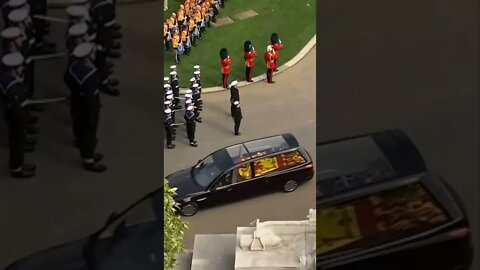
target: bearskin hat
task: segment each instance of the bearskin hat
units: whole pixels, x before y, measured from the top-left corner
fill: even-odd
[[[251,51],[251,50],[253,46],[251,42],[251,41],[248,40],[244,42],[244,51],[247,52]]]
[[[220,51],[220,58],[223,60],[228,57],[228,50],[226,48],[222,48]]]
[[[279,42],[279,37],[277,33],[272,33],[271,38],[271,44],[278,44]]]

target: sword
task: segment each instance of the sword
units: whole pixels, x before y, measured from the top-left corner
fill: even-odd
[[[30,57],[30,60],[34,60],[34,61],[38,60],[42,60],[58,58],[66,56],[68,54],[65,52],[60,52],[51,54],[38,55]]]
[[[171,125],[173,126],[177,126],[184,125],[187,123],[183,122],[181,123],[177,123]]]
[[[22,103],[24,104],[21,105],[25,106],[37,104],[46,104],[60,102],[61,102],[66,100],[70,98],[68,96],[66,97],[56,97],[52,98],[34,99],[29,99]]]
[[[69,22],[68,20],[64,19],[57,18],[45,16],[39,15],[34,15],[33,17],[37,19],[48,21],[61,23],[66,24],[70,23]]]

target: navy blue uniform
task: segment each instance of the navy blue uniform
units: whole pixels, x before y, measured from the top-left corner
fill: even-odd
[[[0,76],[0,94],[6,106],[5,113],[7,122],[10,156],[9,158],[10,168],[15,169],[21,168],[24,163],[24,153],[28,113],[24,106],[24,102],[27,100],[28,94],[21,79],[7,72],[3,72]]]
[[[195,142],[196,121],[196,116],[194,112],[186,110],[184,117],[184,118],[186,122],[187,135],[188,139],[191,144]]]
[[[230,89],[230,93],[231,97],[230,96],[231,106],[231,115],[233,118],[234,114],[234,110],[236,106],[234,104],[235,100],[236,101],[240,102],[239,89],[234,86],[233,85]]]
[[[240,106],[235,106],[234,104],[233,112],[232,117],[233,115],[234,123],[234,134],[236,135],[240,135],[240,134],[239,130],[242,118],[242,112]]]
[[[173,143],[174,137],[173,132],[174,134],[173,127],[174,121],[171,113],[167,114],[165,112],[164,117],[164,122],[166,134],[167,146],[171,146]]]
[[[73,120],[73,124],[74,134],[80,146],[81,157],[84,159],[91,159],[94,157],[97,139],[96,134],[99,119],[100,107],[100,100],[98,87],[99,85],[99,80],[96,67],[83,63],[81,59],[72,63],[68,68],[65,74],[65,81],[71,92],[71,112]]]

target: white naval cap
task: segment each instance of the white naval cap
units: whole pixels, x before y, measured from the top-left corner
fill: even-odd
[[[66,12],[70,17],[74,17],[78,18],[81,17],[85,17],[87,13],[86,8],[82,6],[68,6],[70,7],[66,8]]]
[[[10,27],[5,29],[1,32],[1,34],[2,38],[7,39],[15,39],[21,36],[22,32],[22,31],[20,28],[16,27]]]
[[[172,100],[173,99],[173,95],[171,94],[169,95],[168,95],[165,97],[169,100]]]
[[[195,88],[196,88],[200,86],[196,83],[191,86]]]
[[[192,94],[193,91],[189,89],[188,88],[185,92],[187,93],[185,94]]]
[[[171,90],[167,91],[166,94],[167,96],[172,94],[174,92]]]
[[[167,81],[169,81],[169,77],[164,77],[164,82]]]
[[[163,111],[167,114],[170,114],[172,112],[171,109],[167,109]]]
[[[176,75],[177,75],[177,72],[176,71],[172,71],[171,73],[170,71],[170,75],[173,75],[171,76]]]
[[[241,103],[239,101],[235,101],[233,104],[237,106]]]
[[[185,98],[192,98],[192,94],[185,94]]]
[[[238,81],[234,80],[230,85],[230,87],[235,86],[238,84]]]
[[[8,2],[8,6],[13,8],[17,8],[22,6],[26,4],[28,2],[25,0],[11,0],[9,1]]]
[[[189,111],[191,111],[195,108],[192,106],[188,106],[187,109]]]
[[[17,23],[22,22],[26,19],[28,15],[28,11],[25,9],[15,9],[8,14],[8,19],[12,22]]]
[[[164,105],[170,105],[171,103],[171,101],[167,100],[168,101],[164,101]]]
[[[78,58],[82,58],[86,57],[91,54],[94,48],[92,44],[87,42],[85,42],[76,46],[74,50],[73,51],[73,55]]]
[[[16,67],[21,66],[24,62],[24,58],[21,53],[17,52],[13,52],[15,53],[10,53],[5,55],[2,59],[2,62],[5,66],[10,67]]]
[[[190,80],[190,82],[194,82],[196,79],[192,77]]]
[[[81,36],[87,34],[88,30],[88,25],[84,23],[79,23],[71,26],[68,30],[68,35],[71,36]]]
[[[170,84],[164,84],[164,88],[170,88]]]
[[[196,65],[195,64],[194,69],[200,69],[200,65]]]
[[[198,70],[194,72],[194,75],[200,75],[200,70],[199,72]]]
[[[192,102],[192,100],[190,99],[188,99],[184,102],[187,104],[191,104]]]
[[[176,65],[172,65],[171,67],[170,65],[170,69],[176,69],[177,68]]]

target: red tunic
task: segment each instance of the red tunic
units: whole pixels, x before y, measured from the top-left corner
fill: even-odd
[[[267,66],[267,68],[271,69],[275,69],[275,64],[274,59],[275,61],[275,55],[268,52],[265,52],[264,57],[265,62]]]
[[[279,56],[279,50],[283,49],[285,47],[281,44],[277,43],[278,44],[273,44],[272,47],[274,49],[276,58],[277,60]]]
[[[222,74],[229,74],[230,72],[231,59],[230,58],[226,58],[223,60],[221,60],[222,70]]]
[[[244,55],[245,63],[246,67],[254,67],[254,58],[257,57],[257,53],[255,52],[245,52]]]

